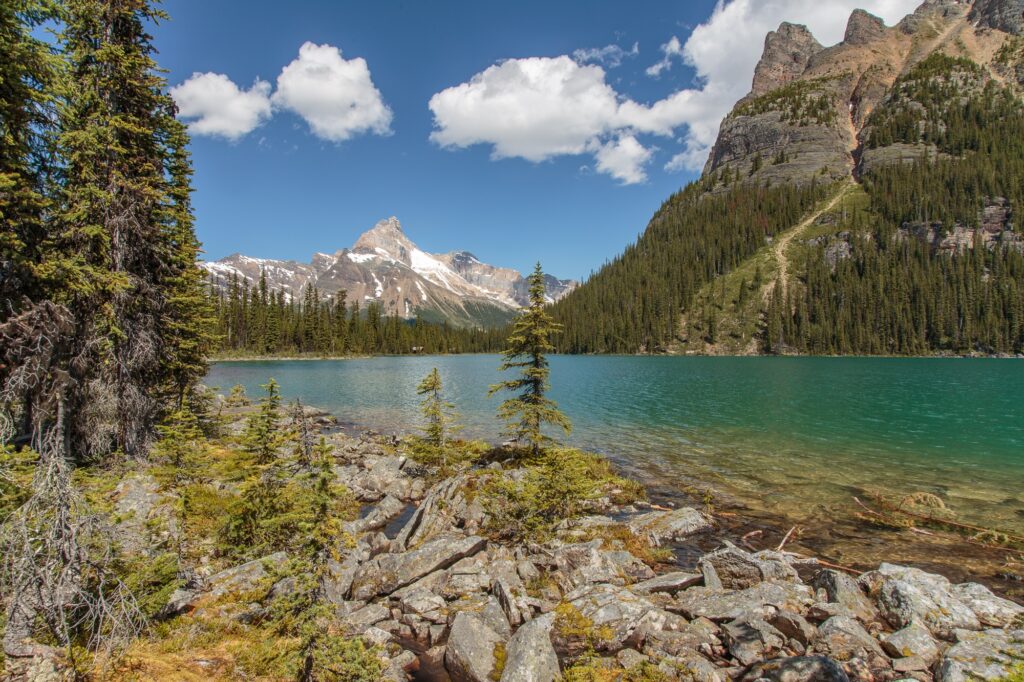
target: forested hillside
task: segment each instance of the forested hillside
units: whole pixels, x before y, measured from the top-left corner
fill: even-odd
[[[1021,39],[990,26],[968,4],[929,2],[897,27],[886,28],[865,13],[854,13],[845,42],[832,48],[809,47],[805,29],[785,25],[769,37],[752,95],[740,102],[725,122],[703,177],[663,204],[639,240],[554,308],[565,329],[558,346],[565,352],[637,352],[861,354],[1024,353],[1024,245],[1017,219],[1024,193],[1024,119]],[[780,43],[794,40],[793,56],[803,50],[806,68],[793,82],[764,82]],[[902,58],[904,69],[886,75]]]

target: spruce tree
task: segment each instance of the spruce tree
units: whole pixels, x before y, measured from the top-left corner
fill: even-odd
[[[44,211],[47,205],[47,134],[52,132],[53,83],[59,68],[47,44],[33,35],[34,29],[53,15],[52,6],[39,0],[10,0],[0,3],[0,305],[0,323],[22,309],[24,300],[37,301],[44,295],[33,267],[41,260],[41,250],[46,234]]]
[[[267,383],[261,386],[267,394],[260,400],[258,410],[248,417],[242,439],[244,449],[255,456],[257,463],[263,465],[271,463],[276,456],[278,450],[286,441],[285,435],[279,427],[281,417],[280,410],[281,399],[277,382],[272,377]]]
[[[417,388],[417,394],[424,397],[420,404],[424,423],[423,431],[425,435],[424,440],[429,446],[437,450],[441,457],[442,466],[446,465],[445,449],[451,436],[461,430],[461,426],[456,424],[457,416],[454,410],[454,405],[444,398],[442,380],[436,366],[420,383]]]
[[[527,445],[535,455],[545,446],[555,441],[543,431],[546,425],[558,427],[567,435],[571,432],[571,422],[558,408],[557,404],[546,396],[549,386],[550,369],[547,355],[554,350],[551,338],[562,327],[553,321],[546,308],[546,291],[543,271],[539,262],[528,279],[529,291],[529,305],[514,321],[499,371],[516,370],[521,374],[518,378],[500,382],[490,388],[489,395],[504,391],[515,392],[515,396],[507,399],[499,406],[498,415],[506,424],[506,433],[519,443]]]
[[[73,411],[75,442],[86,444],[87,454],[98,455],[113,447],[135,457],[144,453],[160,410],[160,389],[180,368],[170,372],[166,363],[185,359],[188,331],[181,311],[171,307],[171,319],[160,319],[172,295],[170,284],[181,277],[188,255],[195,256],[187,188],[187,157],[183,157],[184,131],[174,119],[175,109],[157,65],[148,26],[165,17],[146,0],[66,0],[61,45],[69,69],[62,83],[58,146],[63,162],[63,191],[54,246],[63,258],[47,262],[47,272],[65,292],[77,320],[78,342],[91,358],[79,364],[78,384],[90,387]],[[163,336],[169,323],[181,336],[168,354]]]

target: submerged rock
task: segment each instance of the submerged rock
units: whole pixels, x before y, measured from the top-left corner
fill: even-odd
[[[704,515],[692,508],[681,508],[671,511],[654,511],[633,518],[628,521],[629,528],[638,535],[646,537],[654,545],[659,547],[662,543],[679,541],[697,533],[708,531],[712,529],[712,524]]]

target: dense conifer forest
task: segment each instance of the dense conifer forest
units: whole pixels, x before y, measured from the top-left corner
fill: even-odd
[[[429,322],[419,318],[410,320],[394,315],[386,315],[378,302],[370,301],[361,306],[357,300],[347,305],[344,289],[335,296],[323,296],[314,286],[307,286],[300,297],[269,289],[263,276],[254,287],[234,276],[221,291],[211,287],[211,305],[215,311],[218,352],[227,356],[318,355],[323,356],[386,354],[495,352],[503,348],[505,333],[503,328],[482,329],[457,327],[444,323]]]
[[[935,54],[920,63],[898,81],[892,95],[868,120],[865,149],[873,150],[899,143],[920,150],[917,162],[879,165],[859,180],[868,200],[863,210],[845,212],[828,227],[829,238],[810,240],[802,247],[802,259],[791,265],[789,287],[757,277],[742,283],[737,299],[698,302],[697,293],[716,277],[726,275],[782,231],[792,228],[816,201],[836,190],[811,183],[803,187],[751,187],[727,171],[696,181],[663,205],[638,241],[555,307],[556,318],[566,327],[557,344],[563,352],[657,352],[671,349],[686,332],[680,321],[687,316],[699,319],[705,341],[714,344],[720,319],[740,314],[749,299],[763,295],[757,328],[758,349],[771,353],[849,354],[1024,353],[1024,241],[1000,236],[1004,228],[1014,226],[1024,197],[1024,109],[1014,90],[986,78],[981,67],[967,59]],[[983,225],[983,215],[994,210],[1006,225]],[[835,257],[836,241],[848,242],[848,257]]]

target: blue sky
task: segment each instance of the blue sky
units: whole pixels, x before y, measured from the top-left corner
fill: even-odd
[[[784,19],[806,22],[825,44],[838,41],[850,9],[864,5],[892,22],[915,4],[913,0],[732,0],[717,7],[713,1],[549,2],[295,2],[167,0],[164,6],[173,19],[154,30],[160,63],[193,131],[197,228],[209,259],[234,253],[307,261],[314,252],[340,250],[380,219],[397,215],[411,239],[427,251],[469,250],[488,263],[527,269],[540,258],[549,272],[564,277],[583,277],[634,239],[661,202],[695,176],[723,114],[747,89],[765,34]]]

